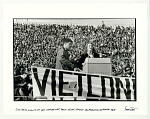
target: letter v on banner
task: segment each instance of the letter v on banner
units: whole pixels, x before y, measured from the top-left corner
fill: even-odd
[[[45,94],[46,85],[48,76],[49,75],[50,69],[46,69],[42,80],[42,86],[39,79],[38,74],[37,68],[32,68],[35,80],[36,80],[38,86],[41,96],[44,96]]]

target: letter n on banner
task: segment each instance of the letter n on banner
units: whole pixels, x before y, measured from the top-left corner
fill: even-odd
[[[128,78],[115,78],[116,84],[116,90],[117,88],[116,93],[117,97],[115,98],[120,99],[122,99],[124,96],[126,101],[126,99],[129,100],[134,100],[135,98],[131,95],[135,95],[134,92],[134,88],[133,90],[134,84],[132,82],[131,78],[126,79]]]

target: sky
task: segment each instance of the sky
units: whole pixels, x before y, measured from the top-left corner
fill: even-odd
[[[117,25],[124,26],[135,26],[135,19],[122,19],[124,18],[118,19],[113,19],[115,18],[111,19],[110,18],[108,19],[102,19],[98,18],[94,19],[90,18],[84,19],[86,18],[82,19],[77,18],[79,19],[74,18],[70,19],[70,18],[65,19],[59,18],[55,19],[54,18],[50,19],[14,19],[14,22],[23,23],[35,23],[46,24],[44,23],[49,24],[63,24],[67,25],[65,24],[72,25],[70,24],[75,25],[91,25],[95,27],[99,26],[97,25],[102,25],[102,21],[104,21],[104,24],[107,26],[119,26]]]

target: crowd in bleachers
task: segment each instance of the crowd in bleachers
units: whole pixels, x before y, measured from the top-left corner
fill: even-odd
[[[84,52],[84,48],[91,39],[93,41],[93,45],[97,53],[99,53],[100,57],[110,57],[112,60],[112,76],[120,76],[135,77],[135,27],[113,26],[107,26],[103,24],[96,27],[89,25],[85,26],[77,25],[70,25],[48,24],[37,24],[29,23],[31,24],[25,23],[14,23],[14,76],[30,73],[30,69],[31,65],[35,65],[40,66],[51,68],[55,68],[55,66],[57,51],[62,44],[61,39],[67,37],[73,40],[73,44],[70,52],[71,56],[70,59],[78,59]]]

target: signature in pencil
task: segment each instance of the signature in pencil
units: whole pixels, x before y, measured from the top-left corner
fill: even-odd
[[[125,106],[125,110],[123,111],[134,111],[138,109],[138,107],[133,107]]]

